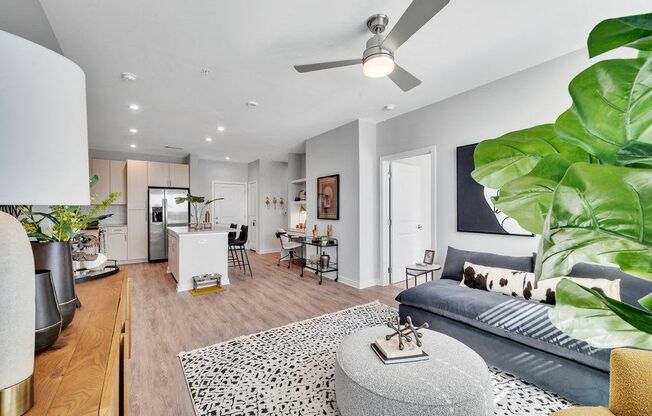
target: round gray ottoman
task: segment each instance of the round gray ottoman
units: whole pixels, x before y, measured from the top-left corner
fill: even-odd
[[[345,338],[337,351],[335,370],[335,384],[337,404],[342,416],[377,416],[381,415],[404,416],[432,416],[436,415],[483,416],[493,416],[493,401],[492,384],[487,366],[481,357],[467,346],[449,336],[428,330],[423,330],[423,350],[431,357],[426,361],[387,365],[383,364],[369,346],[378,338],[392,332],[384,326],[363,329]]]

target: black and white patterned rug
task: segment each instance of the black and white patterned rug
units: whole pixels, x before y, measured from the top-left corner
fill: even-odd
[[[197,416],[284,415],[310,416],[314,415],[339,416],[335,398],[334,381],[334,366],[336,350],[343,338],[361,328],[383,325],[398,312],[394,308],[375,302],[255,334],[241,337],[222,343],[179,354],[181,362]],[[547,415],[557,410],[570,406],[570,402],[498,369],[490,368],[494,388],[495,416],[518,415]]]

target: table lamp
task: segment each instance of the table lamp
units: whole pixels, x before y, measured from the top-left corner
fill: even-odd
[[[63,56],[41,46],[6,32],[0,31],[0,204],[19,205],[90,205],[88,180],[89,176],[85,83],[84,73],[77,65]],[[0,212],[0,416],[20,415],[28,411],[33,403],[33,382],[35,323],[35,272],[32,251],[26,232],[13,216]]]

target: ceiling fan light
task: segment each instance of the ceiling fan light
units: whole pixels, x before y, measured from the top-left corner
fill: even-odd
[[[363,64],[363,72],[365,76],[373,78],[377,78],[384,77],[392,73],[394,69],[395,64],[393,59],[390,55],[386,54],[376,54],[378,55],[373,55],[365,60]]]

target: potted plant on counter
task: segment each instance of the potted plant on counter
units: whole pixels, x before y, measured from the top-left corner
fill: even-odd
[[[211,204],[216,201],[222,200],[225,198],[217,198],[210,200],[206,201],[204,196],[195,196],[188,193],[187,197],[179,197],[175,198],[175,202],[178,204],[188,201],[193,209],[193,216],[194,224],[191,224],[191,228],[198,229],[200,228],[200,222],[206,208]],[[200,206],[201,204],[204,204],[200,207]]]
[[[36,269],[50,270],[62,319],[62,328],[64,328],[73,320],[77,299],[75,291],[71,249],[71,240],[80,232],[113,214],[100,215],[119,197],[120,192],[112,192],[109,197],[85,211],[79,206],[64,205],[50,206],[50,212],[35,212],[32,206],[20,206],[20,220],[32,242],[32,247]],[[94,186],[99,179],[95,174],[90,180],[90,187]],[[94,203],[95,195],[91,195],[91,203]]]

